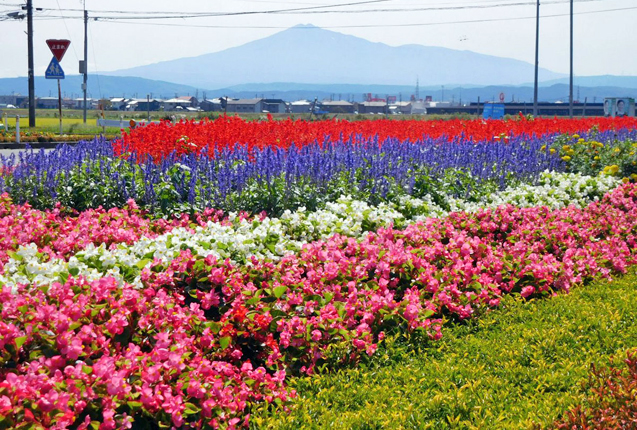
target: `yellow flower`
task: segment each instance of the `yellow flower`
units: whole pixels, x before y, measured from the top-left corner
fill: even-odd
[[[631,181],[630,180],[628,177],[624,177],[622,180],[623,183],[627,183]]]
[[[594,160],[598,160],[601,158],[599,156],[595,156],[594,159]]]
[[[630,178],[634,180],[637,180],[637,174],[634,173],[630,175]]]
[[[580,144],[585,142],[585,139],[581,138],[578,140],[578,144],[579,142]]]
[[[571,149],[572,150],[566,151],[566,154],[570,156],[572,156],[573,155],[575,151]]]
[[[613,175],[616,174],[619,170],[619,166],[617,165],[612,165],[608,167],[610,171]]]
[[[546,145],[543,145],[540,149],[540,151],[545,151],[546,149]]]
[[[615,148],[614,151],[615,153],[619,153],[621,151],[620,148]]]
[[[564,145],[562,148],[563,151],[569,151],[571,148],[571,146],[569,145]]]
[[[550,154],[554,154],[555,153],[555,149],[553,148],[550,149]]]
[[[572,137],[575,139],[579,139],[580,137],[578,134],[574,134]]]
[[[567,155],[568,156],[563,156],[562,159],[563,161],[567,162],[571,160],[571,157]]]

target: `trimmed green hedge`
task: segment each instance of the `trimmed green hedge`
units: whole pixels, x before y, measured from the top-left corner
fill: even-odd
[[[504,299],[502,308],[466,324],[448,327],[441,341],[416,346],[414,340],[389,339],[384,349],[364,365],[331,373],[295,379],[290,383],[299,393],[288,413],[273,409],[256,411],[251,418],[253,428],[390,429],[497,429],[550,428],[552,422],[587,397],[583,383],[587,380],[591,364],[607,364],[611,355],[621,361],[627,349],[637,346],[637,276],[632,273],[612,282],[600,280],[588,286],[576,289],[569,294],[546,299],[526,301],[510,297]]]

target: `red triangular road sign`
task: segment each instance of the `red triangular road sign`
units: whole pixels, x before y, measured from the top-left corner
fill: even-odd
[[[70,44],[70,40],[64,40],[50,39],[45,41],[53,54],[58,61],[61,61],[66,51]]]

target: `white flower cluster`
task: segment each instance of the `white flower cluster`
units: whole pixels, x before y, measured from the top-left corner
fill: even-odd
[[[507,204],[519,207],[528,207],[547,206],[552,209],[557,209],[571,205],[580,208],[584,207],[592,201],[596,201],[605,194],[620,185],[622,180],[609,176],[600,176],[594,177],[586,176],[575,173],[559,173],[546,171],[541,174],[538,186],[526,184],[516,187],[506,189],[488,196],[482,202],[468,202],[461,200],[453,199],[449,201],[452,211],[474,212],[482,208],[493,208]]]
[[[111,250],[102,245],[97,247],[90,245],[65,261],[61,259],[51,259],[39,253],[35,244],[23,245],[4,266],[4,274],[0,274],[0,284],[12,285],[21,284],[45,285],[64,276],[81,274],[92,280],[107,275],[141,286],[139,275],[142,268],[155,259],[167,262],[175,258],[183,250],[189,249],[193,254],[203,256],[213,255],[218,259],[227,259],[246,265],[252,256],[276,261],[285,255],[299,252],[304,244],[338,234],[359,238],[368,232],[391,224],[399,228],[426,218],[446,216],[447,212],[433,202],[428,195],[424,200],[403,195],[397,204],[382,204],[375,207],[347,196],[326,205],[325,209],[309,212],[302,208],[293,212],[287,211],[279,218],[266,218],[258,220],[239,219],[236,214],[230,214],[228,224],[210,222],[204,227],[197,227],[194,231],[183,228],[178,228],[152,239],[144,237],[132,245],[121,244]],[[454,199],[450,202],[452,210],[474,211],[480,208],[511,204],[523,207],[546,205],[554,209],[572,204],[580,207],[598,198],[618,185],[619,180],[608,177],[588,177],[579,175],[544,172],[538,186],[525,185],[508,189],[488,197],[481,203],[466,202]]]
[[[385,204],[374,207],[364,202],[354,200],[349,197],[343,197],[336,202],[328,204],[325,209],[314,212],[307,212],[304,207],[294,212],[287,211],[279,218],[265,218],[261,221],[241,219],[235,214],[229,214],[230,226],[210,221],[205,227],[197,227],[194,231],[184,228],[178,228],[154,238],[143,237],[132,245],[121,244],[110,250],[105,245],[95,246],[91,244],[71,257],[68,262],[57,258],[50,259],[39,253],[35,244],[23,245],[5,266],[5,273],[0,275],[0,284],[13,285],[20,283],[30,283],[34,285],[45,285],[67,274],[81,274],[91,280],[106,275],[113,276],[121,281],[125,280],[130,283],[140,285],[139,274],[144,266],[155,259],[167,262],[177,257],[182,250],[188,249],[195,255],[204,256],[213,255],[218,259],[229,259],[234,262],[247,263],[252,256],[262,259],[277,260],[286,255],[298,252],[305,243],[326,238],[337,233],[358,238],[366,232],[396,221],[401,225],[405,225],[405,218],[401,213]]]

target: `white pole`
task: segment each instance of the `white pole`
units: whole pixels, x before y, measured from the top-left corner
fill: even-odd
[[[16,117],[16,143],[20,143],[20,117],[18,114]]]

